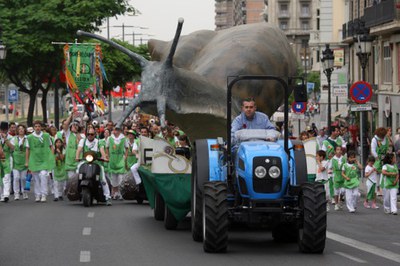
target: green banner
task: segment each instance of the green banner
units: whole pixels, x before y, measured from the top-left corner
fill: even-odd
[[[80,92],[84,92],[95,84],[96,80],[95,75],[95,68],[94,70],[95,62],[95,47],[90,45],[91,46],[81,45],[72,45],[69,50],[69,56],[70,56],[69,60],[68,69],[72,75],[73,78]]]

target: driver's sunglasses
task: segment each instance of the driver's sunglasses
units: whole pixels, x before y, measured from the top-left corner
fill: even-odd
[[[88,136],[94,136],[96,134],[92,133],[88,133]]]

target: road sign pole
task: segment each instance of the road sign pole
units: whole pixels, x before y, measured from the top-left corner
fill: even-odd
[[[361,162],[360,162],[363,167],[364,167],[364,142],[364,125],[363,121],[364,111],[361,111],[360,114],[360,156]],[[363,170],[361,170],[361,178],[363,178],[364,177]]]

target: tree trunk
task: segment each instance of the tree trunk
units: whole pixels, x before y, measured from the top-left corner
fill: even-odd
[[[47,95],[48,91],[46,90],[42,90],[42,98],[41,102],[42,108],[43,118],[43,122],[46,123],[48,122],[47,111]]]
[[[36,98],[37,93],[29,93],[29,105],[28,110],[27,125],[28,127],[32,127],[33,126],[33,122],[34,110]]]

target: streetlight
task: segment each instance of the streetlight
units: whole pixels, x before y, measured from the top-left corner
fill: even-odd
[[[331,133],[331,76],[334,69],[333,67],[334,65],[334,56],[333,52],[334,51],[329,48],[329,44],[326,44],[326,49],[322,52],[323,56],[321,60],[323,64],[323,71],[327,78],[328,84],[328,117],[327,121],[328,125],[328,137]]]
[[[365,73],[369,58],[371,54],[373,37],[368,34],[368,30],[364,26],[355,38],[357,51],[356,55],[358,56],[362,69],[362,81],[366,80]],[[364,167],[368,153],[367,134],[368,129],[367,126],[367,119],[365,111],[360,111],[360,127],[361,163]]]

